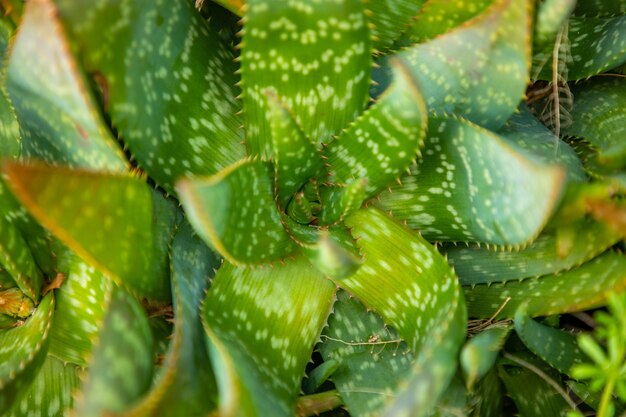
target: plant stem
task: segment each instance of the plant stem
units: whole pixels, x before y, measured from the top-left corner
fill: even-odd
[[[603,391],[600,404],[598,410],[597,417],[607,417],[608,415],[607,413],[616,380],[613,372],[608,379]]]
[[[332,410],[342,405],[343,403],[337,390],[333,390],[324,392],[305,396],[299,398],[296,407],[296,417],[306,417],[314,415],[318,415],[323,412]]]

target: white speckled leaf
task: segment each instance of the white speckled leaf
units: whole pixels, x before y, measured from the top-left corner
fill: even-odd
[[[573,15],[582,16],[592,16],[605,17],[609,16],[622,15],[626,14],[626,1],[622,0],[586,0],[577,2],[576,8]]]
[[[200,304],[209,283],[207,278],[214,274],[213,268],[220,266],[216,256],[199,237],[195,236],[190,225],[186,222],[176,235],[171,250],[172,284],[174,299],[174,329],[164,363],[153,387],[133,408],[122,415],[126,417],[205,416],[217,406],[217,388],[213,374],[205,340],[205,334],[200,321]]]
[[[146,314],[138,302],[122,289],[116,288],[113,292],[104,320],[100,327],[98,339],[94,345],[86,377],[80,389],[80,393],[76,398],[75,407],[71,415],[83,417],[102,417],[125,411],[147,391],[151,383],[154,364],[153,339]]]
[[[115,172],[126,172],[129,167],[121,148],[114,139],[105,124],[88,89],[88,85],[71,53],[70,47],[58,19],[56,8],[51,0],[35,0],[27,3],[21,25],[13,46],[7,74],[7,88],[15,107],[22,133],[22,156],[28,158],[39,158],[51,163]]]
[[[537,6],[537,10],[535,19],[533,44],[534,48],[533,53],[540,51],[546,47],[552,49],[558,33],[569,17],[577,3],[577,0],[542,0]],[[583,1],[580,3],[587,3],[590,1]]]
[[[472,390],[477,381],[485,376],[493,367],[511,329],[510,325],[501,325],[488,328],[474,336],[466,342],[461,351],[460,358],[460,363],[466,382],[467,389]]]
[[[234,56],[193,7],[193,2],[185,0],[102,0],[87,2],[80,0],[57,0],[61,18],[73,40],[77,43],[86,70],[93,75],[103,91],[105,109],[110,112],[112,122],[138,163],[158,184],[172,192],[175,180],[181,176],[210,175],[244,157],[245,149],[241,144],[242,136],[234,86],[236,82]]]
[[[519,250],[489,250],[484,246],[473,244],[467,247],[446,247],[445,252],[449,262],[454,268],[462,285],[469,285],[516,280],[556,273],[578,266],[600,254],[613,245],[619,240],[619,235],[603,224],[589,220],[584,220],[563,228],[542,233],[531,245]]]
[[[91,171],[73,170],[61,167],[47,167],[39,165],[25,165],[11,164],[4,167],[12,190],[34,217],[80,256],[118,282],[122,283],[140,295],[163,300],[170,299],[168,283],[153,269],[153,258],[152,203],[150,189],[142,180],[130,177],[95,173]]]
[[[92,349],[93,341],[100,331],[99,326],[102,322],[109,304],[113,285],[112,281],[74,255],[70,263],[69,272],[62,286],[55,292],[56,298],[56,310],[55,321],[51,330],[49,353],[65,362],[76,364],[82,367],[87,367],[87,359]]]
[[[626,259],[624,255],[613,252],[608,252],[575,269],[559,274],[526,279],[522,281],[513,281],[483,285],[477,285],[472,288],[464,287],[469,316],[477,318],[489,318],[502,307],[497,318],[512,318],[517,308],[524,303],[528,303],[527,312],[530,317],[552,315],[585,310],[599,306],[606,302],[606,298],[611,291],[616,292],[626,288]]]
[[[499,128],[515,110],[524,95],[530,63],[530,2],[526,0],[499,0],[477,18],[428,42],[411,47],[398,55],[411,70],[419,84],[429,111],[440,115],[454,113],[485,127],[493,129]]]
[[[371,64],[370,36],[364,12],[364,7],[359,0],[332,0],[287,2],[283,0],[249,0],[244,18],[241,63],[244,113],[246,118],[246,140],[250,155],[271,156],[271,136],[267,115],[266,90],[272,91],[290,110],[306,135],[316,143],[329,142],[332,135],[337,133],[363,111],[367,102]]]
[[[52,318],[54,311],[54,299],[51,293],[44,297],[32,315],[21,326],[6,330],[0,331],[0,413],[4,415],[18,396],[32,381],[44,360],[48,347],[50,326],[52,325]]]
[[[19,126],[12,103],[11,102],[4,86],[0,87],[0,157],[15,159],[21,154],[21,138]]]
[[[578,84],[572,87],[572,93],[575,98],[575,103],[571,112],[572,124],[564,130],[565,134],[581,138],[588,142],[597,152],[597,163],[612,168],[620,168],[626,166],[626,142],[623,138],[626,134],[626,79],[615,77],[602,77]]]
[[[394,81],[373,106],[362,115],[342,134],[324,148],[324,154],[330,174],[330,181],[343,184],[358,180],[366,180],[366,195],[371,196],[386,186],[404,172],[416,158],[423,144],[427,125],[426,108],[418,86],[407,68],[399,61],[394,62]]]
[[[439,397],[448,385],[456,369],[455,359],[465,336],[465,313],[463,297],[459,284],[452,270],[437,250],[417,234],[398,224],[376,208],[361,209],[346,219],[346,225],[351,228],[365,259],[363,265],[350,277],[338,280],[338,284],[353,294],[367,306],[381,315],[387,324],[392,325],[417,357],[407,383],[382,415],[389,416],[424,416],[435,406]]]
[[[401,178],[402,184],[391,185],[390,192],[382,192],[377,206],[386,211],[392,211],[394,217],[405,220],[410,227],[419,230],[429,239],[460,241],[473,240],[501,245],[517,245],[529,242],[538,234],[545,225],[559,199],[564,181],[564,170],[555,165],[546,165],[538,162],[530,155],[496,134],[462,119],[448,118],[437,118],[430,121],[429,134],[422,157],[412,169],[411,175]]]
[[[413,19],[421,8],[424,3],[429,3],[424,0],[377,0],[367,2],[366,6],[369,12],[368,17],[372,24],[373,46],[376,50],[383,51],[389,48],[399,38],[402,33],[410,27]]]
[[[79,385],[79,377],[80,369],[77,365],[65,363],[53,356],[48,355],[31,385],[22,393],[21,397],[6,414],[7,417],[63,417],[71,406],[73,402],[72,394]]]
[[[530,318],[526,313],[524,304],[515,312],[515,329],[517,334],[526,346],[541,359],[560,372],[567,375],[571,375],[571,368],[576,364],[588,362],[588,358],[580,349],[575,335],[560,329],[547,326],[540,323]]]
[[[323,225],[335,224],[342,221],[347,216],[361,207],[366,197],[367,180],[361,179],[362,180],[353,181],[346,185],[336,185],[323,187],[320,191],[321,208],[318,217],[318,224]]]
[[[315,146],[302,130],[290,113],[276,97],[270,94],[267,99],[269,123],[272,140],[272,146],[275,174],[277,201],[280,207],[285,209],[289,201],[294,195],[310,178],[315,176],[322,167],[323,162]]]
[[[4,217],[0,217],[0,264],[13,278],[23,292],[34,301],[39,300],[39,291],[42,285],[43,277],[34,259],[30,249],[26,241],[16,226],[7,221]]]
[[[212,357],[220,391],[220,414],[227,416],[290,417],[294,415],[297,397],[307,361],[326,321],[334,298],[335,286],[312,267],[302,256],[271,268],[242,268],[226,264],[221,267],[214,279],[203,306],[203,318],[211,343]]]
[[[201,237],[218,252],[233,264],[262,264],[282,259],[293,252],[296,246],[283,226],[274,198],[274,185],[272,168],[269,163],[256,160],[242,160],[210,178],[181,181],[177,187],[183,205],[189,216],[189,220]]]
[[[388,402],[392,401],[399,387],[400,382],[409,376],[414,355],[393,329],[387,327],[378,314],[369,311],[355,298],[351,298],[345,291],[340,291],[332,314],[329,318],[328,325],[321,338],[322,342],[319,349],[325,361],[335,360],[339,365],[331,377],[338,390],[345,405],[351,416],[355,417],[378,416]]]

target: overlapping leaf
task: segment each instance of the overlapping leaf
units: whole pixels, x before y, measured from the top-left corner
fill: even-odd
[[[512,318],[517,308],[524,303],[528,303],[527,310],[530,317],[579,311],[599,306],[606,302],[607,295],[613,291],[618,291],[626,288],[626,258],[621,254],[613,252],[608,252],[570,271],[555,275],[548,275],[537,278],[531,278],[518,282],[497,283],[489,285],[478,285],[472,288],[464,287],[469,316],[479,318],[489,318],[499,311],[498,318]]]
[[[111,120],[138,163],[160,185],[171,191],[177,178],[184,175],[210,175],[242,158],[246,152],[241,144],[240,120],[235,114],[238,110],[236,99],[233,54],[194,9],[192,1],[103,0],[87,3],[80,0],[57,0],[60,14],[72,39],[78,44],[85,67],[94,76],[102,91],[104,108],[110,112]]]
[[[191,222],[204,240],[233,264],[260,264],[282,259],[294,251],[295,245],[283,225],[274,200],[273,183],[273,173],[269,163],[256,160],[243,160],[207,179],[187,180],[179,184],[178,191]]]
[[[393,83],[379,99],[377,103],[371,107],[341,135],[324,149],[324,155],[329,166],[330,180],[337,183],[343,184],[358,180],[366,181],[365,189],[367,196],[371,196],[392,181],[400,176],[416,158],[423,143],[426,131],[427,121],[426,108],[418,86],[406,67],[396,60]]]
[[[314,343],[318,338],[328,315],[334,298],[335,286],[312,267],[303,257],[269,268],[243,268],[225,264],[218,270],[203,306],[203,318],[209,337],[220,394],[220,411],[222,415],[253,416],[293,416],[302,377]]]
[[[270,91],[280,99],[292,113],[306,135],[317,143],[329,141],[331,137],[353,120],[364,109],[368,97],[369,77],[371,62],[370,36],[364,12],[364,6],[357,0],[322,1],[298,4],[281,0],[249,0],[244,18],[241,65],[244,110],[246,121],[246,140],[250,155],[271,156],[271,137],[267,114],[266,90]]]
[[[94,345],[87,375],[81,387],[79,395],[76,400],[73,415],[84,417],[106,416],[124,411],[140,398],[149,388],[153,371],[153,341],[147,317],[138,302],[122,289],[118,288],[114,291],[98,336],[98,340]]]
[[[470,391],[479,379],[485,376],[493,367],[497,357],[505,342],[511,328],[511,325],[499,325],[488,328],[471,338],[464,346],[461,352],[460,361],[461,366],[466,379],[466,385]]]
[[[51,0],[36,0],[28,3],[19,31],[14,43],[8,68],[7,87],[15,107],[23,135],[21,143],[23,157],[35,157],[54,163],[117,172],[128,170],[128,164],[121,149],[109,132],[88,89],[88,85],[75,61]]]
[[[364,264],[352,276],[338,281],[341,286],[356,296],[368,307],[379,313],[387,323],[393,326],[417,357],[407,385],[388,407],[383,415],[425,415],[433,408],[442,392],[447,387],[456,367],[455,359],[463,339],[465,331],[464,303],[459,284],[453,272],[436,249],[419,236],[397,224],[378,210],[372,208],[358,211],[346,219],[346,224],[351,227],[365,258]],[[377,289],[385,287],[385,292]]]
[[[390,47],[399,38],[402,33],[410,27],[413,19],[421,9],[423,4],[428,2],[424,0],[381,0],[377,1],[367,2],[368,16],[372,24],[373,46],[377,51],[384,51]]]
[[[411,175],[401,178],[402,184],[391,186],[390,191],[380,195],[380,202],[376,203],[382,210],[392,211],[393,216],[406,221],[410,227],[421,230],[426,238],[459,241],[474,240],[501,245],[516,245],[526,243],[536,236],[545,224],[559,198],[565,174],[559,167],[536,162],[532,157],[499,136],[462,119],[438,118],[430,121],[429,135],[423,156],[411,170]]]
[[[530,27],[529,4],[527,0],[499,0],[476,19],[429,42],[417,45],[399,54],[417,79],[429,111],[439,114],[454,113],[490,129],[496,129],[503,125],[518,106],[526,87],[530,58]]]

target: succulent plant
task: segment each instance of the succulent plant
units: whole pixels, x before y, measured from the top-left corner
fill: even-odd
[[[1,0],[0,37],[4,56],[0,102],[0,410],[2,416],[305,416],[323,413],[328,416],[571,415],[597,409],[602,417],[625,408],[619,357],[608,368],[600,346],[589,337],[572,334],[596,327],[585,311],[610,305],[616,318],[624,308],[616,294],[625,288],[626,184],[626,79],[626,1],[481,0],[473,2],[437,0],[225,0],[210,2],[183,0]],[[623,351],[615,335],[604,338],[611,353]],[[601,320],[615,334],[621,322],[618,318]]]

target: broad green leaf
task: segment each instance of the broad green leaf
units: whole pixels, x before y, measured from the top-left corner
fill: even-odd
[[[279,207],[286,208],[289,201],[302,186],[321,169],[323,162],[315,146],[302,130],[289,112],[275,96],[270,93],[267,98],[269,124],[272,140],[272,148],[274,159],[276,190]]]
[[[429,3],[425,0],[377,0],[366,3],[368,17],[372,25],[373,45],[374,49],[380,51],[384,51],[390,47],[399,38],[401,34],[411,26],[414,16],[416,16],[424,3]]]
[[[137,178],[75,170],[59,167],[9,164],[5,166],[5,172],[13,192],[37,220],[58,237],[81,257],[112,278],[140,295],[165,301],[169,298],[169,289],[165,287],[161,276],[153,270],[153,210],[149,186]]]
[[[492,368],[492,370],[483,377],[477,384],[468,401],[472,410],[469,415],[472,417],[501,417],[503,413],[504,394],[502,384],[498,376],[498,372],[496,368]]]
[[[594,16],[601,17],[621,15],[626,14],[626,1],[622,0],[582,0],[577,2],[576,8],[574,12],[575,16]]]
[[[460,241],[472,240],[501,245],[519,245],[531,241],[544,226],[558,201],[564,180],[564,171],[557,166],[538,163],[533,157],[498,135],[462,119],[448,118],[431,119],[427,141],[422,157],[412,169],[411,175],[401,178],[402,185],[392,185],[389,192],[383,192],[376,205],[386,211],[391,211],[394,217],[406,221],[411,228],[418,229],[429,239]]]
[[[83,417],[104,416],[125,411],[148,390],[152,378],[153,368],[153,341],[147,317],[140,304],[126,292],[120,288],[116,288],[113,292],[104,320],[100,327],[98,339],[94,344],[87,374],[75,402],[74,415]]]
[[[339,285],[353,294],[367,306],[381,315],[387,324],[392,325],[417,357],[407,384],[385,411],[384,416],[426,415],[433,408],[441,394],[449,384],[456,368],[455,360],[465,335],[465,313],[463,297],[457,280],[452,270],[437,250],[417,234],[396,223],[379,210],[372,208],[358,211],[345,220],[346,225],[351,228],[365,259],[363,264],[354,275],[337,281]]]
[[[282,259],[293,252],[296,246],[283,226],[274,198],[273,187],[273,172],[270,164],[262,161],[246,159],[235,164],[208,179],[184,180],[178,184],[177,189],[184,207],[191,223],[202,238],[213,248],[230,262],[237,265],[266,263]]]
[[[61,360],[49,355],[45,360],[33,382],[22,394],[20,400],[16,402],[6,415],[8,417],[61,417],[66,415],[66,411],[71,408],[73,401],[72,394],[79,385],[79,377],[80,369],[77,365],[65,363]]]
[[[52,317],[54,310],[54,297],[49,293],[40,303],[31,317],[27,319],[23,325],[6,330],[0,331],[0,413],[4,414],[24,391],[32,381],[44,360],[48,348],[50,328],[52,324]]]
[[[346,185],[336,185],[325,187],[320,190],[321,204],[321,209],[318,215],[318,223],[322,225],[336,224],[353,212],[359,209],[363,203],[366,197],[367,180],[361,179],[352,182]]]
[[[208,248],[201,239],[194,235],[190,225],[185,223],[175,237],[171,250],[172,284],[175,306],[174,319],[175,323],[174,330],[162,369],[149,393],[128,412],[123,415],[127,417],[152,416],[205,416],[217,406],[217,389],[211,367],[205,340],[205,334],[200,321],[200,304],[208,285],[208,277],[213,275],[213,268],[219,265],[218,259]]]
[[[400,61],[396,61],[398,65],[394,65],[394,81],[373,106],[364,113],[342,134],[324,148],[324,155],[329,167],[330,181],[341,184],[349,183],[354,180],[366,180],[366,195],[371,196],[399,177],[406,170],[419,154],[426,133],[427,121],[426,108],[418,86],[409,71]]]
[[[270,268],[240,268],[227,263],[218,270],[203,306],[203,320],[209,336],[214,367],[220,391],[220,415],[255,416],[294,416],[296,401],[306,364],[331,308],[334,297],[335,287],[301,257]]]
[[[617,67],[626,63],[626,15],[612,17],[571,17],[568,22],[568,30],[565,37],[569,47],[569,54],[571,58],[567,65],[567,81],[581,80]],[[547,65],[540,74],[538,79],[552,79],[551,70]]]
[[[370,37],[363,6],[359,0],[326,0],[304,3],[286,2],[282,0],[248,0],[244,19],[241,61],[241,70],[243,94],[243,105],[246,121],[246,141],[250,155],[271,156],[271,135],[267,115],[266,91],[271,91],[292,113],[296,121],[307,136],[317,143],[328,143],[332,135],[337,133],[362,112],[367,102],[371,61]]]
[[[76,364],[83,368],[87,366],[87,359],[92,349],[93,341],[97,336],[110,302],[113,284],[107,277],[74,255],[70,263],[69,273],[61,287],[55,292],[56,298],[56,312],[55,321],[51,329],[51,340],[49,353],[67,363]]]
[[[236,82],[234,56],[193,7],[193,2],[186,0],[100,0],[89,2],[78,0],[56,0],[62,19],[72,40],[76,42],[86,70],[95,77],[102,91],[104,108],[110,113],[111,121],[141,168],[168,191],[172,191],[175,180],[182,176],[211,175],[245,156],[245,148],[239,143],[242,139],[235,87]]]
[[[578,2],[575,0],[543,0],[538,3],[534,27],[534,35],[533,42],[536,49],[541,49],[546,46],[552,49],[552,45],[556,38],[558,33],[566,22]],[[589,1],[583,1],[579,3],[584,3]]]
[[[16,159],[21,154],[21,138],[19,126],[13,106],[3,85],[0,89],[0,157],[5,158]]]
[[[354,417],[378,416],[387,404],[392,401],[400,387],[401,382],[409,376],[414,355],[393,329],[387,327],[379,315],[368,311],[357,299],[349,296],[345,291],[340,291],[332,314],[329,318],[328,325],[321,338],[319,349],[325,361],[335,361],[339,365],[331,377],[350,415]]]
[[[8,222],[4,217],[0,217],[0,264],[13,278],[23,292],[34,301],[39,300],[39,292],[43,281],[43,277],[41,272],[37,266],[30,249],[21,233],[16,226]]]
[[[20,123],[22,134],[22,156],[28,158],[39,158],[51,163],[114,172],[128,171],[129,166],[120,147],[111,135],[88,89],[88,85],[73,56],[59,20],[56,8],[51,0],[28,1],[19,31],[14,43],[8,68],[7,87]]]
[[[464,386],[462,379],[457,375],[452,380],[450,384],[442,396],[434,411],[429,417],[456,417],[462,415],[466,415],[466,410],[468,410],[468,406],[467,399],[468,401],[467,391]]]
[[[608,252],[584,264],[578,268],[556,275],[548,275],[537,278],[531,278],[517,282],[496,283],[487,285],[477,285],[472,288],[464,287],[469,316],[477,318],[490,318],[499,310],[498,318],[512,318],[520,304],[527,302],[527,312],[530,317],[558,314],[585,310],[602,305],[610,292],[626,288],[626,259],[623,255],[613,252]]]
[[[0,269],[0,290],[4,290],[9,288],[13,288],[17,286],[16,282],[15,281],[12,277],[6,270]]]
[[[498,134],[534,156],[538,161],[548,164],[558,164],[565,168],[567,181],[584,181],[586,178],[582,164],[575,150],[555,135],[536,118],[525,105],[519,107],[519,112],[515,114],[508,120],[503,128],[498,131]]]
[[[508,281],[557,273],[578,266],[600,254],[613,245],[619,240],[619,234],[615,233],[607,226],[601,223],[589,220],[574,223],[569,226],[543,233],[530,245],[520,250],[505,250],[489,249],[484,246],[473,244],[467,247],[446,247],[445,252],[449,262],[454,268],[462,284],[467,285]]]
[[[519,417],[534,417],[538,416],[547,417],[565,417],[565,413],[570,409],[567,403],[554,389],[554,388],[536,374],[525,368],[511,367],[501,367],[499,371],[499,375],[506,388],[508,394],[513,400],[517,408]]]
[[[423,6],[415,18],[415,22],[411,26],[406,34],[412,42],[423,42],[427,40],[436,38],[439,35],[444,34],[466,22],[471,25],[471,20],[484,13],[490,13],[489,7],[502,7],[502,1],[486,0],[476,0],[466,3],[461,0],[450,1],[448,0],[430,0],[425,2]]]
[[[428,42],[411,47],[399,55],[409,68],[420,85],[422,94],[430,112],[440,115],[454,113],[482,126],[492,129],[498,129],[516,109],[524,94],[530,62],[530,17],[528,0],[498,0],[491,8],[469,23],[446,33]]]
[[[518,308],[515,314],[515,329],[517,334],[527,347],[540,358],[561,373],[571,375],[572,366],[576,364],[587,362],[589,360],[580,349],[575,335],[562,330],[544,325],[530,318],[526,313],[524,304]]]
[[[498,356],[511,329],[509,324],[504,326],[494,326],[486,329],[473,337],[466,342],[461,351],[460,360],[461,367],[465,376],[467,389],[471,391],[477,381],[485,376],[493,367]]]
[[[626,79],[615,77],[599,77],[589,81],[575,85],[572,89],[575,99],[574,107],[571,112],[572,124],[564,130],[565,134],[582,138],[590,144],[592,148],[597,149],[597,160],[599,164],[614,168],[626,167],[626,143],[623,139],[626,132]]]
[[[306,376],[303,382],[303,392],[306,394],[311,394],[318,390],[322,384],[328,380],[339,367],[340,363],[333,359],[325,360],[325,361],[310,372]]]

